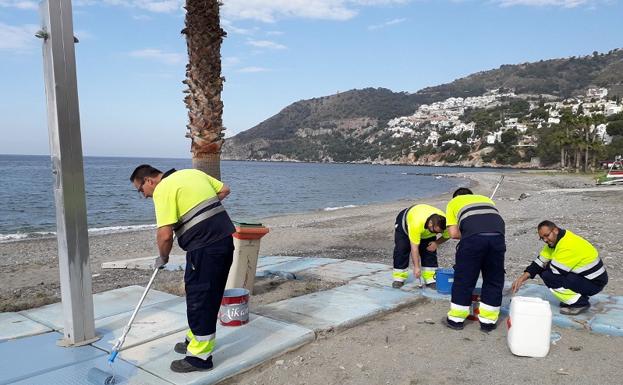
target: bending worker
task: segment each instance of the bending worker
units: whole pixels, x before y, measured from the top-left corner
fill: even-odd
[[[505,223],[491,199],[485,196],[473,194],[471,190],[464,188],[459,188],[453,195],[453,199],[448,203],[446,213],[446,222],[450,236],[455,239],[460,239],[455,258],[455,266],[454,281],[452,286],[450,311],[444,321],[448,327],[458,330],[463,329],[465,320],[469,314],[473,291],[481,271],[483,280],[479,310],[480,329],[487,332],[495,329],[499,314],[504,284],[504,260],[506,248],[505,241]]]
[[[177,235],[179,246],[186,251],[186,268],[184,277],[189,330],[185,340],[175,345],[174,351],[187,356],[183,359],[173,361],[170,366],[172,371],[182,373],[196,371],[209,370],[213,368],[212,355],[215,344],[215,336],[217,317],[233,256],[234,247],[232,235],[235,229],[221,202],[230,192],[230,188],[218,180],[198,170],[190,169],[177,171],[172,169],[164,173],[149,165],[140,165],[133,172],[130,179],[139,192],[145,197],[153,197],[157,226],[157,244],[159,251],[159,257],[156,262],[156,266],[163,266],[168,262],[173,243],[173,232]]]
[[[435,274],[438,266],[437,255],[437,247],[450,238],[446,230],[446,220],[442,211],[432,206],[421,204],[402,210],[396,218],[395,227],[395,245],[393,255],[393,288],[401,288],[408,277],[409,258],[412,258],[415,279],[423,278],[425,285],[434,288],[436,283]],[[443,233],[441,237],[437,238],[438,233]]]
[[[545,244],[538,257],[526,268],[524,273],[513,282],[512,291],[516,292],[527,279],[540,275],[545,284],[560,302],[560,314],[576,315],[588,310],[590,306],[589,297],[601,292],[608,281],[608,276],[604,265],[595,248],[586,240],[568,230],[560,228],[551,221],[546,220],[539,223],[537,228],[539,237]]]

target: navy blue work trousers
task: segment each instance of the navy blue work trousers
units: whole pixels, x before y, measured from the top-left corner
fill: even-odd
[[[397,269],[407,269],[409,265],[411,248],[411,244],[408,235],[402,228],[403,218],[407,209],[401,211],[396,218],[394,239],[395,243],[393,254],[393,267]],[[425,249],[429,243],[435,241],[437,237],[432,237],[425,239],[421,239],[418,248],[422,267],[438,267],[437,251],[432,252]]]
[[[607,275],[604,284],[598,284],[580,275],[573,273],[567,273],[566,275],[554,274],[551,270],[547,269],[539,274],[547,287],[551,289],[565,288],[582,295],[577,302],[572,305],[576,307],[589,305],[589,296],[593,296],[603,290],[607,281]]]
[[[207,336],[215,333],[218,314],[230,268],[233,260],[234,245],[232,235],[206,246],[186,253],[186,266],[184,278],[186,294],[187,314],[188,325],[193,334],[197,336]]]
[[[471,297],[479,276],[482,271],[483,282],[481,294],[481,301],[487,305],[496,307],[501,305],[504,282],[504,261],[506,248],[504,235],[500,234],[486,235],[476,234],[460,240],[457,247],[454,277],[451,296],[451,302],[462,306],[469,306],[472,302]]]

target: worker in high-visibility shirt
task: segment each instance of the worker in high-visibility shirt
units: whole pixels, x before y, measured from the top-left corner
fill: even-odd
[[[175,233],[180,247],[186,251],[186,268],[184,276],[187,310],[187,317],[189,328],[184,341],[176,344],[173,351],[185,355],[185,359],[173,360],[170,367],[172,371],[182,373],[209,370],[213,368],[212,355],[215,345],[215,336],[218,313],[232,260],[234,248],[232,235],[236,230],[221,201],[230,193],[229,187],[218,180],[198,170],[193,169],[179,170],[172,169],[164,173],[149,165],[141,165],[136,168],[129,179],[144,197],[153,197],[157,226],[157,244],[159,251],[159,257],[156,261],[157,266],[164,266],[168,261]]]
[[[446,221],[443,211],[432,206],[423,204],[419,204],[403,210],[396,217],[394,238],[395,244],[393,255],[393,288],[401,288],[409,276],[408,269],[410,258],[413,263],[414,275],[416,279],[422,279],[428,287],[434,288],[436,283],[435,274],[438,266],[437,253],[438,246],[450,238],[446,230]],[[437,237],[441,232],[441,236]]]
[[[511,291],[516,292],[528,278],[533,278],[538,274],[555,297],[560,301],[560,314],[576,315],[586,311],[590,306],[589,297],[601,292],[608,281],[608,275],[605,267],[596,249],[590,242],[568,230],[560,228],[553,222],[547,220],[540,222],[537,228],[539,238],[546,243],[538,256],[513,283]]]
[[[454,279],[452,287],[450,309],[443,321],[449,327],[456,330],[463,329],[465,320],[468,316],[472,299],[472,294],[481,271],[483,280],[479,310],[480,330],[487,332],[494,330],[499,316],[504,280],[504,261],[506,249],[505,240],[505,223],[491,199],[485,196],[473,194],[472,190],[465,188],[459,188],[453,195],[453,199],[448,203],[446,211],[446,223],[450,236],[454,239],[460,239],[456,249]]]

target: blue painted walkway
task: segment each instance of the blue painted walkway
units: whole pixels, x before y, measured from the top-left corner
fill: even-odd
[[[351,327],[404,306],[415,305],[426,298],[448,302],[450,297],[427,288],[420,289],[410,279],[402,289],[391,289],[391,266],[345,260],[280,256],[259,258],[257,276],[277,276],[301,279],[308,277],[342,283],[333,289],[288,299],[259,307],[247,325],[227,328],[219,325],[217,329],[218,345],[214,355],[215,367],[213,371],[180,375],[169,371],[168,362],[182,357],[172,351],[173,344],[184,339],[185,319],[185,306],[183,298],[151,290],[128,336],[126,349],[122,350],[115,364],[116,373],[124,378],[123,384],[214,384],[315,340],[316,332]],[[62,309],[60,303],[17,313],[0,313],[0,384],[39,384],[48,383],[85,384],[87,374],[91,368],[110,371],[106,364],[107,354],[123,329],[143,289],[137,285],[94,295],[96,328],[102,339],[88,346],[77,348],[63,348],[56,346],[56,341],[62,337]],[[577,316],[559,315],[558,304],[546,288],[540,285],[525,285],[517,295],[539,297],[552,303],[553,323],[561,327],[580,329],[616,336],[623,336],[623,299],[618,296],[598,295],[590,299],[593,305],[588,313]],[[502,309],[507,312],[510,299],[507,295]],[[37,362],[36,368],[28,363]],[[30,357],[26,361],[19,357]]]

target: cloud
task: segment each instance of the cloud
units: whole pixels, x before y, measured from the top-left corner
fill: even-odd
[[[593,0],[492,0],[496,3],[503,7],[520,6],[552,6],[568,8],[574,8],[583,5],[591,5],[599,1]]]
[[[278,19],[283,18],[302,18],[317,19],[340,20],[348,20],[356,16],[359,7],[366,6],[401,4],[406,3],[410,0],[224,0],[224,4],[222,9],[225,16],[232,19],[251,19],[266,22],[274,22]]]
[[[252,35],[254,34],[256,30],[247,29],[241,28],[234,26],[230,20],[221,17],[220,22],[221,25],[224,30],[228,33],[232,33],[244,35]]]
[[[143,49],[130,52],[129,56],[133,57],[138,58],[148,59],[170,65],[174,65],[186,62],[187,57],[185,54],[175,53],[169,53],[163,52],[158,49]]]
[[[155,13],[171,13],[181,11],[184,1],[185,0],[76,0],[72,3],[76,6],[86,6],[99,5],[103,4],[113,6],[121,6],[129,8],[136,8]]]
[[[13,8],[27,10],[37,10],[40,8],[39,7],[36,1],[16,0],[0,0],[0,7],[9,8]]]
[[[402,23],[408,19],[404,18],[396,18],[398,19],[393,19],[383,23],[375,25],[371,25],[367,28],[370,30],[375,30]]]
[[[230,68],[240,64],[241,60],[237,57],[232,57],[234,56],[230,57],[226,57],[222,58],[221,62],[223,67],[226,68]]]
[[[255,73],[266,72],[270,71],[269,69],[262,67],[251,66],[247,67],[244,67],[239,69],[237,72],[244,73]]]
[[[286,49],[287,47],[286,46],[272,41],[266,40],[249,40],[248,39],[247,44],[257,48],[263,48],[277,50]]]
[[[8,25],[0,22],[0,50],[7,50],[17,52],[26,52],[34,49],[39,40],[33,35],[38,31],[40,27],[36,25],[26,24],[27,25],[14,26]]]

